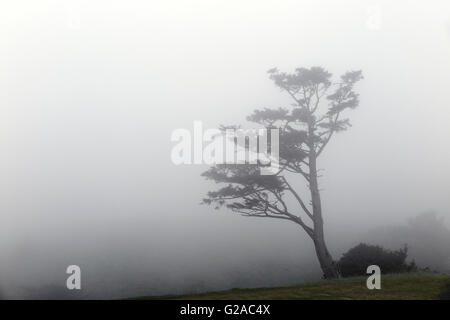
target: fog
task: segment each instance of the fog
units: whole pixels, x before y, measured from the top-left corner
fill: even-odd
[[[291,284],[320,279],[321,274],[311,240],[298,226],[291,222],[244,218],[225,209],[217,210],[200,204],[202,197],[216,186],[200,177],[207,165],[175,165],[171,160],[171,132],[182,127],[192,131],[194,121],[201,120],[205,128],[216,128],[223,124],[249,124],[244,120],[255,108],[289,106],[289,98],[271,83],[266,72],[273,66],[287,72],[299,67],[322,66],[337,76],[348,70],[363,70],[364,78],[357,86],[361,105],[349,114],[353,127],[335,137],[320,158],[322,196],[327,242],[336,259],[353,244],[365,240],[372,229],[407,225],[408,219],[432,209],[448,228],[450,219],[450,97],[448,93],[450,69],[450,3],[446,1],[188,1],[104,1],[13,1],[0,3],[0,293],[2,298],[111,298]],[[81,266],[83,290],[76,292],[66,290],[66,267],[72,264]]]

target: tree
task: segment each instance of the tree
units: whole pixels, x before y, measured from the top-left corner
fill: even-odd
[[[289,220],[299,225],[312,239],[320,266],[326,279],[339,278],[339,271],[325,243],[323,215],[319,189],[317,160],[335,133],[346,130],[350,125],[349,118],[342,118],[345,111],[356,108],[359,103],[358,94],[354,92],[354,85],[363,78],[361,71],[350,71],[342,75],[337,83],[331,83],[332,74],[319,66],[309,68],[297,68],[294,73],[281,72],[275,68],[268,71],[270,78],[281,91],[287,93],[294,103],[288,108],[255,110],[247,119],[266,128],[279,130],[279,171],[272,175],[261,175],[261,164],[216,164],[202,174],[205,178],[226,185],[215,191],[210,191],[203,200],[203,204],[214,205],[218,208],[223,206],[245,216]],[[305,201],[291,182],[299,177],[304,180],[309,188],[310,202]]]

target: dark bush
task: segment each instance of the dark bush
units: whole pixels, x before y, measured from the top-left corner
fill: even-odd
[[[341,274],[343,277],[367,275],[366,271],[368,266],[373,265],[377,265],[380,267],[382,274],[393,273],[398,273],[416,271],[417,269],[414,261],[408,264],[406,261],[408,250],[406,246],[402,249],[394,251],[388,250],[378,246],[361,243],[354,247],[344,254],[338,262]]]

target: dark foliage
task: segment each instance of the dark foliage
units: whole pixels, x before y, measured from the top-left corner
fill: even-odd
[[[393,251],[385,249],[383,247],[361,243],[354,247],[344,254],[338,262],[341,274],[344,277],[366,275],[367,267],[371,265],[377,265],[380,267],[382,274],[393,273],[411,272],[417,270],[417,268],[414,261],[410,263],[406,263],[407,253],[408,251],[407,246],[401,249]]]

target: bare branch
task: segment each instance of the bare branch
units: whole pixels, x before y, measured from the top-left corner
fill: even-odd
[[[288,189],[294,196],[299,203],[302,208],[307,215],[312,219],[313,219],[313,215],[312,214],[308,209],[298,194],[287,181],[287,179],[283,176],[282,178],[284,181]]]

